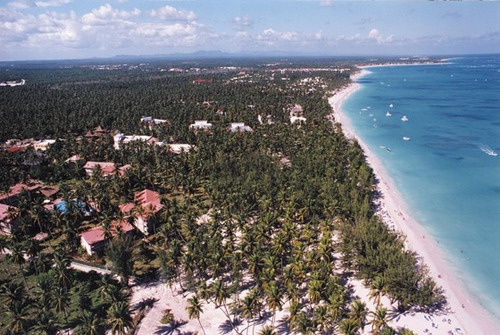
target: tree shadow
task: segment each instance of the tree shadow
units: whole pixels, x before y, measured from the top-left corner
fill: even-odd
[[[288,315],[287,315],[278,320],[277,319],[278,323],[275,328],[278,333],[281,334],[290,334],[291,331],[289,325],[289,321]]]
[[[264,311],[260,316],[260,317],[255,320],[255,323],[260,325],[270,320],[271,319],[273,314],[269,311]]]
[[[143,299],[132,306],[131,311],[143,310],[150,309],[153,307],[154,307],[155,303],[159,301],[159,299],[155,298],[145,298]]]
[[[235,328],[236,328],[242,324],[242,322],[239,318],[235,317],[232,321],[232,325],[230,321],[226,319],[218,328],[221,333],[224,334],[228,334],[232,332],[234,328]]]
[[[180,328],[188,323],[188,321],[180,320],[175,320],[166,325],[157,327],[157,329],[154,334],[161,335],[179,334],[183,334],[187,335],[188,334],[192,334],[192,332],[184,332],[180,330]]]

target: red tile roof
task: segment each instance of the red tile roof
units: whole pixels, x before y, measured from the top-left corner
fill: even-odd
[[[160,197],[159,193],[156,192],[151,190],[146,189],[142,191],[135,194],[134,199],[136,202],[141,204],[146,203],[160,203]]]
[[[42,184],[35,181],[28,181],[27,184],[23,183],[19,183],[11,187],[9,191],[2,194],[0,194],[0,200],[5,199],[7,199],[11,197],[19,195],[23,190],[30,191],[34,190],[42,186]]]
[[[129,213],[133,210],[136,205],[140,205],[144,212],[143,216],[147,217],[160,211],[164,206],[160,202],[160,197],[159,193],[151,190],[146,189],[136,193],[134,197],[134,203],[131,202],[123,204],[119,206],[120,211],[125,214]]]
[[[104,233],[104,228],[101,226],[97,226],[82,233],[81,236],[89,245],[92,245],[106,240]],[[111,235],[114,236],[116,235],[119,228],[122,232],[127,233],[135,229],[133,226],[125,220],[119,221],[113,221],[111,224]]]
[[[40,194],[41,193],[46,197],[50,197],[54,195],[59,191],[59,187],[56,185],[52,186],[48,185],[47,186],[43,186],[40,190]]]
[[[105,176],[112,174],[115,172],[115,164],[112,162],[103,162],[87,161],[83,168],[88,171],[92,171],[96,166],[100,166],[102,174]]]
[[[12,207],[7,205],[1,204],[0,205],[0,222],[1,222],[7,219],[9,215],[9,208],[11,208]]]

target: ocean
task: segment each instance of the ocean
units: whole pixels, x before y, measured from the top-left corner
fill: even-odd
[[[449,59],[445,65],[424,65],[369,67],[370,73],[357,80],[362,86],[343,103],[342,108],[351,122],[354,131],[379,158],[390,175],[412,214],[440,244],[454,273],[485,308],[500,320],[500,71],[500,55],[466,56]]]

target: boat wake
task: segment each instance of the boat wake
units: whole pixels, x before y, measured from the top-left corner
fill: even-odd
[[[488,155],[493,156],[498,156],[498,153],[496,152],[488,146],[483,144],[480,144],[479,149]]]

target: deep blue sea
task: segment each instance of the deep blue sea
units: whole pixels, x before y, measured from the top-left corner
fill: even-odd
[[[405,200],[412,214],[441,245],[455,274],[478,300],[500,320],[500,55],[466,56],[449,59],[446,65],[391,66],[367,68],[371,73],[359,79],[363,87],[344,102],[343,109],[349,118],[356,133],[382,161]],[[408,121],[401,121],[405,115]]]

